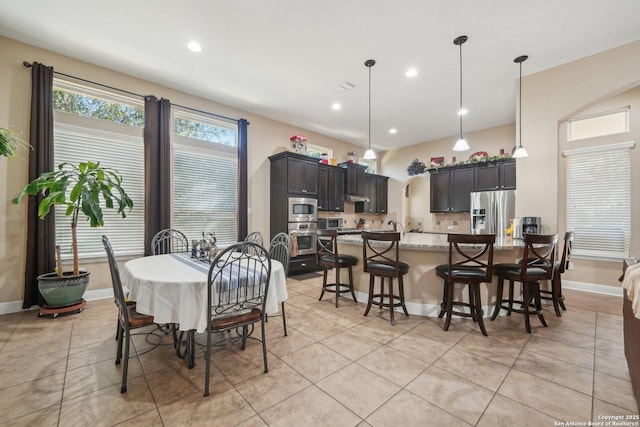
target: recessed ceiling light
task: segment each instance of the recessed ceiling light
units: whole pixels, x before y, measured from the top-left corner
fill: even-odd
[[[465,108],[461,108],[458,112],[457,114],[460,115],[466,115],[468,112],[469,111]]]
[[[195,41],[190,41],[187,45],[188,49],[194,52],[200,52],[202,49],[199,43]]]
[[[410,77],[408,78],[415,77],[418,73],[418,72],[416,68],[409,68],[406,72],[406,77]]]
[[[337,103],[333,103],[331,107],[333,110],[337,110],[336,111],[341,109],[342,108],[341,104],[340,104],[336,102]]]
[[[395,128],[391,128],[390,130],[389,128],[389,133],[391,134],[395,134],[397,133],[397,129]]]

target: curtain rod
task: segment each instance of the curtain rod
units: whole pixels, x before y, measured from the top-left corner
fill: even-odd
[[[115,87],[96,82],[82,78],[70,75],[60,72],[53,70],[54,74],[59,75],[81,81],[92,84],[109,89],[119,91],[119,92],[138,97],[139,97],[144,99],[151,95],[142,95],[132,92]],[[235,122],[239,122],[239,119],[237,119],[209,112],[188,107],[177,104],[171,104],[174,106],[192,111],[201,113],[221,118]],[[23,66],[30,68],[34,65],[27,61],[23,61]],[[247,126],[249,123],[247,121]]]

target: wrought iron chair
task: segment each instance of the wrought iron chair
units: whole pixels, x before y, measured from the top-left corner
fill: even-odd
[[[278,261],[284,266],[285,277],[288,276],[289,263],[290,259],[290,238],[287,233],[281,232],[274,236],[270,243],[269,250],[269,257]],[[282,316],[284,331],[284,336],[288,336],[286,323],[285,304],[283,300],[281,303]]]
[[[189,245],[188,240],[182,232],[174,229],[165,229],[158,232],[152,239],[151,248],[152,255],[156,255],[180,252],[189,252]]]
[[[530,315],[538,315],[543,326],[548,327],[543,315],[540,292],[540,280],[552,280],[553,276],[558,235],[525,234],[522,261],[515,264],[494,264],[494,274],[498,277],[496,306],[490,320],[495,320],[501,309],[506,310],[509,316],[512,312],[520,313],[524,315],[526,332],[531,333]],[[514,281],[522,282],[522,300],[514,300]],[[504,279],[509,280],[509,299],[503,299]],[[514,308],[513,304],[518,304],[521,308]],[[531,307],[532,297],[535,305]]]
[[[205,353],[206,363],[206,372],[204,396],[209,396],[209,389],[213,340],[214,333],[235,331],[237,336],[232,338],[231,333],[221,334],[225,339],[239,338],[242,342],[241,349],[245,349],[247,339],[253,339],[262,343],[264,367],[264,373],[268,372],[267,352],[265,326],[266,317],[265,312],[265,305],[268,293],[271,270],[271,260],[266,249],[259,245],[249,242],[240,242],[230,246],[218,254],[212,263],[208,273],[207,338],[207,344]],[[256,323],[260,323],[261,338],[251,336],[254,330]]]
[[[117,335],[118,345],[115,364],[120,364],[122,357],[124,360],[122,378],[121,393],[127,392],[127,381],[128,367],[131,339],[131,330],[134,329],[155,325],[153,316],[137,313],[135,304],[127,304],[120,278],[118,266],[109,240],[106,236],[102,236],[102,240],[108,259],[111,275],[113,288],[115,299],[115,303],[118,308],[118,328]],[[161,341],[161,337],[159,342],[143,352],[136,353],[139,355],[143,354],[155,348]],[[124,345],[124,356],[123,353],[123,343]]]
[[[244,240],[246,242],[251,242],[264,247],[264,241],[262,233],[258,231],[254,231],[254,232],[249,233]]]
[[[480,283],[490,283],[492,279],[493,253],[495,238],[494,234],[479,235],[459,234],[448,234],[449,250],[449,263],[436,266],[436,275],[444,279],[443,300],[439,317],[441,318],[446,314],[445,322],[443,329],[447,332],[453,314],[465,317],[470,317],[478,324],[483,335],[488,335],[484,325],[480,291]],[[469,302],[454,301],[454,289],[455,283],[468,285]],[[454,306],[469,307],[469,313],[462,311],[453,311]]]

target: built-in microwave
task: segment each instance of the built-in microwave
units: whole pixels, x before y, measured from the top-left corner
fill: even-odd
[[[317,199],[297,197],[288,197],[288,222],[317,222]]]
[[[343,218],[337,217],[328,217],[330,218],[326,218],[326,228],[329,229],[341,229],[343,226]]]

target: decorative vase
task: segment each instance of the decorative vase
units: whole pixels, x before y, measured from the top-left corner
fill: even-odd
[[[37,277],[39,290],[48,307],[58,307],[70,305],[77,303],[81,301],[89,281],[90,272],[82,271],[77,275],[73,275],[73,272],[63,272],[63,276],[59,278],[56,272],[43,274]]]

